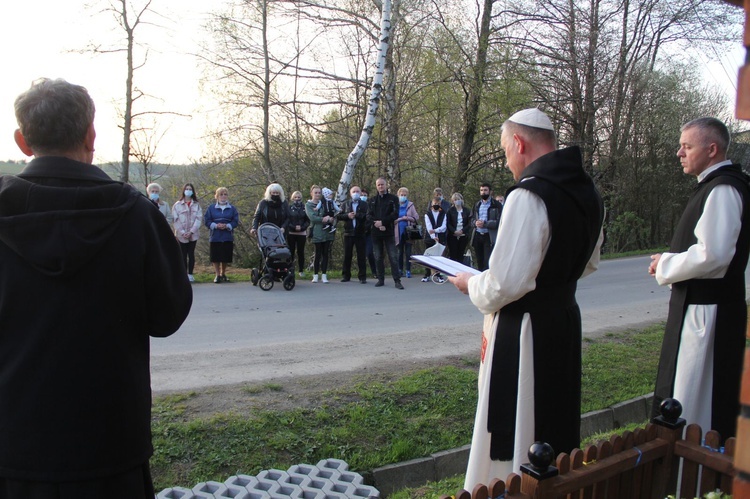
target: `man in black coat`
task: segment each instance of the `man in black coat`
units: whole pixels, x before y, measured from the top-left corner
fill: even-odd
[[[388,252],[392,275],[397,289],[405,289],[401,283],[401,277],[398,266],[398,257],[395,244],[394,222],[399,216],[399,202],[397,197],[388,192],[386,180],[382,177],[377,179],[376,184],[377,194],[369,200],[368,222],[371,227],[371,235],[373,242],[374,255],[376,260],[377,278],[376,288],[384,285],[385,263],[385,253]]]
[[[15,112],[19,127],[14,138],[24,154],[35,157],[18,176],[0,176],[0,473],[0,499],[94,498],[154,499],[148,462],[153,450],[151,440],[150,336],[165,337],[175,332],[188,315],[193,297],[177,243],[164,217],[152,203],[131,186],[114,181],[92,164],[94,148],[94,104],[85,88],[60,80],[39,80],[15,100]]]
[[[368,204],[360,199],[361,191],[359,186],[352,186],[350,189],[351,198],[344,203],[341,210],[337,215],[337,219],[344,221],[344,257],[342,273],[342,282],[349,282],[351,279],[351,268],[353,251],[356,247],[357,255],[358,276],[360,283],[366,284],[366,241]]]

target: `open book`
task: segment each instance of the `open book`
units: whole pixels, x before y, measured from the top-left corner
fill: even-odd
[[[475,269],[445,257],[439,256],[415,255],[411,257],[411,261],[418,264],[440,272],[450,276],[454,276],[461,272],[467,272],[471,274],[480,274],[481,272]]]

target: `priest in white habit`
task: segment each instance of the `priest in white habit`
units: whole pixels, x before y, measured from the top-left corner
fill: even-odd
[[[559,149],[551,121],[542,111],[534,108],[517,112],[503,124],[501,139],[508,165],[517,183],[508,190],[496,244],[490,258],[489,269],[477,275],[462,273],[450,279],[484,315],[478,388],[479,397],[464,489],[470,491],[478,484],[488,484],[495,476],[504,480],[510,472],[520,473],[520,465],[528,461],[527,450],[536,441],[548,442],[556,452],[569,452],[580,444],[581,346],[581,318],[575,295],[578,279],[597,269],[602,238],[603,202],[592,181],[583,169],[581,151],[577,146]]]
[[[671,285],[671,294],[668,317],[657,376],[653,413],[657,416],[659,405],[664,398],[672,397],[681,402],[686,422],[699,424],[705,432],[714,428],[724,439],[734,436],[739,409],[739,396],[747,319],[747,306],[745,300],[745,273],[750,245],[750,180],[740,167],[726,158],[731,137],[724,123],[714,118],[699,118],[684,125],[681,130],[680,147],[677,153],[684,173],[696,177],[698,181],[675,230],[669,252],[653,255],[649,271],[660,285]]]

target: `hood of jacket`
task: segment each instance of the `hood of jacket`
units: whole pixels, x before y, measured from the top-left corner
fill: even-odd
[[[123,217],[134,205],[142,195],[130,186],[112,180],[97,167],[62,157],[42,157],[33,160],[18,176],[0,176],[0,243],[5,245],[40,272],[53,276],[67,276],[77,273],[100,251],[118,229]]]
[[[586,173],[582,166],[582,155],[579,146],[573,146],[556,150],[542,156],[527,166],[520,177],[519,182],[531,177],[539,178],[552,183],[565,192],[581,210],[585,211],[581,199],[587,199],[587,195],[593,184],[591,177]]]

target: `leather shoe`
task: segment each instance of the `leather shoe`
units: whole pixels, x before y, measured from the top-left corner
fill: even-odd
[[[396,281],[395,284],[396,289],[398,289],[403,290],[404,288],[400,281]]]
[[[350,280],[350,278],[346,277],[348,278],[342,278],[340,282],[349,282]]]
[[[380,287],[384,286],[384,281],[380,280],[378,280],[375,285],[375,287]]]
[[[360,279],[360,283],[362,284],[366,284],[367,282],[367,280],[365,279]]]

